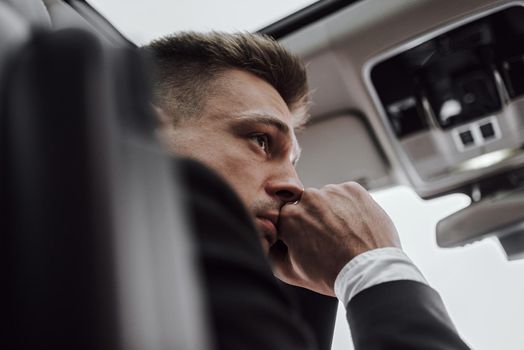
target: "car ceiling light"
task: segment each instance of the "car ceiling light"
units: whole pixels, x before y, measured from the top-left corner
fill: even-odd
[[[460,102],[454,99],[450,99],[443,103],[439,114],[442,121],[446,121],[451,117],[458,115],[461,113],[462,109]]]
[[[457,170],[462,171],[468,171],[481,169],[486,168],[505,160],[510,158],[518,154],[520,150],[519,148],[513,148],[509,149],[505,149],[496,151],[479,156],[466,161],[457,166]]]

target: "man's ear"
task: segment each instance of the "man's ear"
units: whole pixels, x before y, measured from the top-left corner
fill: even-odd
[[[155,133],[158,140],[165,148],[169,152],[176,153],[178,148],[177,145],[177,140],[179,136],[178,128],[175,128],[173,120],[164,109],[153,104],[152,105],[154,110],[157,117],[158,122],[158,126]]]
[[[162,126],[163,126],[172,122],[172,118],[170,118],[168,114],[160,107],[156,105],[152,104],[152,106],[155,112],[157,118],[161,125]]]
[[[172,130],[172,126],[171,119],[165,111],[160,107],[156,105],[152,104],[153,109],[156,115],[156,118],[158,122],[158,125],[155,132],[157,138],[160,143],[169,150],[170,142],[170,135]]]

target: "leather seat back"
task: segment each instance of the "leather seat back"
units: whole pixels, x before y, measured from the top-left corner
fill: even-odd
[[[138,53],[133,48],[114,48],[93,32],[75,28],[52,30],[31,24],[33,17],[20,22],[21,14],[0,1],[0,16],[10,16],[12,22],[19,21],[20,32],[0,33],[0,47],[10,47],[1,57],[7,57],[0,79],[0,179],[2,254],[6,287],[5,309],[10,328],[6,340],[14,348],[49,349],[208,349],[208,344],[194,265],[192,245],[183,213],[175,161],[161,150],[154,138],[154,124],[149,99],[147,72]]]

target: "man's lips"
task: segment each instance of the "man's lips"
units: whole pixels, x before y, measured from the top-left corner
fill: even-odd
[[[268,241],[270,247],[277,241],[277,231],[276,227],[277,217],[267,215],[270,217],[262,216],[257,216],[256,219],[258,225],[263,234],[264,238]]]

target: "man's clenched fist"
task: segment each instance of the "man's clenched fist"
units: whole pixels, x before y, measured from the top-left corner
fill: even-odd
[[[279,239],[283,242],[271,249],[270,256],[276,276],[287,283],[307,288],[326,295],[334,296],[334,283],[337,276],[346,263],[359,254],[374,249],[386,247],[401,247],[396,229],[388,216],[363,187],[353,181],[337,185],[328,185],[321,189],[306,189],[303,194],[299,203],[285,205],[281,210],[278,225]]]

